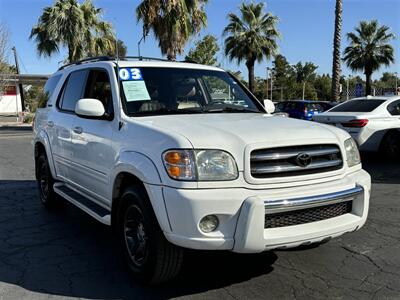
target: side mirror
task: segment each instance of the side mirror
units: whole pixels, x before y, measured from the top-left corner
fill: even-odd
[[[264,99],[264,107],[266,111],[266,112],[271,114],[275,111],[275,107],[274,103],[270,100],[268,99]]]
[[[105,112],[104,106],[100,100],[88,98],[84,98],[79,100],[78,100],[75,107],[75,112],[78,116],[82,117],[93,118],[99,118],[104,116]]]

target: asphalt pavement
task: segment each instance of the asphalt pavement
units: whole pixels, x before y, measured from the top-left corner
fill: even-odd
[[[36,198],[30,129],[8,128],[0,127],[0,300],[19,299],[151,299],[174,298],[197,299],[315,299],[327,298],[338,299],[400,299],[400,163],[382,160],[376,155],[363,155],[364,168],[372,174],[373,181],[370,211],[366,225],[357,232],[348,234],[315,248],[270,252],[253,255],[242,255],[225,252],[188,252],[182,273],[176,280],[159,287],[147,287],[134,284],[121,259],[110,229],[102,225],[71,205],[66,205],[62,210],[46,211]]]

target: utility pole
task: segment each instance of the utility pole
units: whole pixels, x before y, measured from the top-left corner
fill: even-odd
[[[23,87],[21,83],[19,83],[18,87],[20,92],[21,104],[21,108],[22,112],[23,112],[25,108],[25,104],[23,91]],[[16,47],[15,46],[11,48],[13,49],[12,50],[14,55],[16,70],[17,74],[20,74],[19,64],[18,60]],[[18,104],[17,106],[17,112],[18,110]]]
[[[304,100],[305,96],[305,83],[307,82],[303,81],[303,85],[302,96],[302,100]]]
[[[394,72],[395,78],[395,95],[397,95],[397,94],[398,90],[397,92],[398,86],[398,73],[396,72]]]

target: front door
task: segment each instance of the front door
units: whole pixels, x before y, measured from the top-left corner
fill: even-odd
[[[90,70],[84,94],[84,98],[91,98],[99,100],[103,103],[106,113],[103,118],[93,119],[83,118],[75,115],[72,127],[71,135],[72,141],[72,162],[70,172],[70,178],[78,188],[92,196],[103,202],[107,202],[107,196],[109,184],[109,175],[114,166],[115,158],[115,152],[112,147],[112,141],[113,131],[118,129],[118,125],[114,117],[114,109],[112,91],[113,90],[107,70],[97,68]]]

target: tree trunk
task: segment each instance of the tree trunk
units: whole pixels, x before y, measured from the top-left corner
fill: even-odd
[[[170,61],[176,61],[176,53],[172,51],[169,51],[167,54],[167,59]]]
[[[372,72],[366,70],[365,72],[366,78],[366,87],[365,94],[366,96],[371,95],[372,90],[371,85],[371,80]]]
[[[68,47],[68,63],[72,63],[74,60],[73,54],[73,50],[72,47]]]
[[[248,69],[248,74],[249,90],[254,94],[255,81],[254,68],[255,61],[254,59],[250,59],[246,61],[246,65]]]
[[[332,76],[331,97],[333,101],[338,101],[340,96],[340,86],[341,64],[341,59],[340,50],[341,38],[342,16],[342,0],[336,0],[335,17],[334,41],[333,44],[333,55]]]

